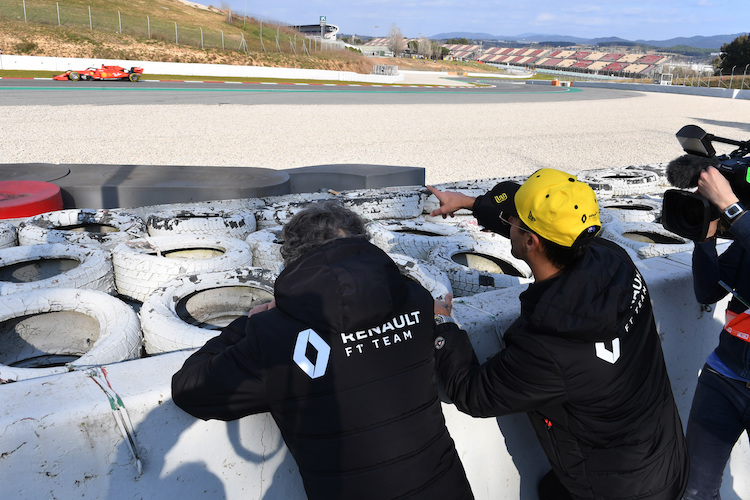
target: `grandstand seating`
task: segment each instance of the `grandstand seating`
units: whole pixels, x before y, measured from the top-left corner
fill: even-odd
[[[630,65],[626,63],[617,62],[609,64],[602,70],[604,71],[612,73],[620,72],[621,71],[628,66]]]
[[[447,44],[443,47],[449,48],[454,59],[476,60],[485,63],[510,64],[527,67],[557,69],[563,70],[570,69],[590,73],[598,73],[642,75],[654,71],[657,65],[662,64],[669,58],[665,55],[655,54],[632,53],[563,49],[548,49],[524,47],[491,47],[485,48],[481,45],[459,45]],[[388,39],[375,39],[368,43],[386,45]]]

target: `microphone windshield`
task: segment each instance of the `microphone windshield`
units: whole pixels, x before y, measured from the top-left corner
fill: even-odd
[[[718,164],[716,157],[707,158],[690,154],[685,154],[669,162],[666,168],[666,176],[669,183],[675,187],[684,189],[697,187],[700,172],[710,166],[716,167]]]

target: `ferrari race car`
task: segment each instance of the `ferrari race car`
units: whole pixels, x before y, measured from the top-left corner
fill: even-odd
[[[140,78],[143,72],[143,68],[137,67],[131,67],[128,71],[122,67],[102,65],[101,68],[90,67],[81,71],[75,71],[69,70],[62,74],[53,77],[54,80],[70,80],[74,81],[85,80],[128,80],[132,82],[137,82]]]

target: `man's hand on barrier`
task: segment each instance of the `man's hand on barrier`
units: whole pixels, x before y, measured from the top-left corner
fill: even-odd
[[[441,191],[434,187],[428,185],[427,188],[440,202],[440,208],[433,210],[430,215],[435,216],[441,215],[445,219],[448,215],[453,216],[454,212],[460,209],[472,209],[476,199],[474,198],[459,192],[449,191]]]

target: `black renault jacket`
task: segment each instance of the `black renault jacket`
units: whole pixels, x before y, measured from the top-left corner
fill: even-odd
[[[421,286],[404,277],[386,254],[362,239],[340,239],[308,252],[284,270],[275,283],[276,309],[236,320],[192,356],[173,377],[172,388],[175,403],[189,413],[203,419],[229,420],[260,412],[271,412],[299,468],[307,494],[310,499],[471,498],[471,491],[444,420],[435,381],[433,299]]]
[[[613,243],[596,238],[580,261],[556,277],[531,285],[521,295],[521,315],[505,334],[506,348],[482,365],[478,363],[467,336],[454,325],[440,325],[436,332],[445,338],[444,347],[437,352],[438,370],[448,395],[460,410],[475,416],[495,416],[526,411],[554,471],[575,498],[598,499],[653,499],[674,500],[681,497],[687,478],[688,465],[681,422],[673,397],[653,316],[649,294],[642,277],[625,252]]]

